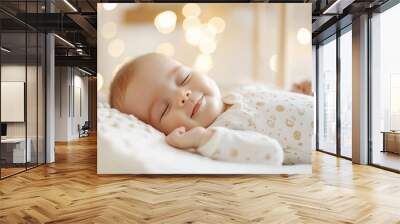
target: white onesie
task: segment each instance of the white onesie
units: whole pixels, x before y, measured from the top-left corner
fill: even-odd
[[[200,154],[216,160],[250,163],[262,163],[270,165],[293,164],[311,164],[311,157],[312,139],[314,126],[313,117],[313,97],[288,92],[276,91],[271,90],[264,87],[257,87],[247,86],[228,93],[222,98],[223,102],[232,106],[219,116],[209,127],[214,133],[208,142],[200,146],[197,150]]]

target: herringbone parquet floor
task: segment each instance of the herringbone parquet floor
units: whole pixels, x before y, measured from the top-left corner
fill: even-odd
[[[40,167],[4,180],[0,182],[0,223],[147,223],[211,223],[215,224],[230,223],[368,223],[375,224],[400,223],[400,175],[368,166],[353,165],[351,162],[318,152],[313,155],[313,175],[292,175],[288,176],[254,175],[192,176],[188,175],[152,176],[119,175],[105,176],[96,175],[96,137],[91,137],[67,144],[56,144],[56,163]]]

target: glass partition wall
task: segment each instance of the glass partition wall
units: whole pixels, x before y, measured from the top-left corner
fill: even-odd
[[[45,70],[45,35],[26,24],[12,17],[12,15],[0,11],[0,41],[1,53],[0,60],[1,102],[0,109],[1,133],[0,156],[0,178],[2,179],[15,174],[45,163]],[[39,1],[32,2],[20,1],[17,6],[24,12],[38,12],[34,10],[39,10]]]

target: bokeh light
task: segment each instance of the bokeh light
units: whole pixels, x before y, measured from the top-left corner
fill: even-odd
[[[300,28],[297,33],[297,40],[298,40],[300,44],[305,45],[309,44],[311,41],[311,34],[309,30],[305,28]]]
[[[126,56],[122,61],[122,64],[124,64],[129,62],[134,58],[130,56]]]
[[[277,72],[278,70],[278,55],[274,54],[276,55],[271,56],[269,64],[270,68],[273,72]]]
[[[188,29],[185,34],[186,41],[190,44],[194,46],[196,46],[198,45],[200,40],[202,37],[202,33],[200,27],[195,27]]]
[[[208,38],[212,39],[215,38],[216,33],[215,33],[213,29],[208,26],[207,24],[202,24],[204,25],[201,25],[202,38]]]
[[[194,3],[189,3],[185,5],[182,10],[182,14],[186,17],[198,17],[200,15],[201,11],[200,6],[198,4]]]
[[[206,54],[201,54],[197,56],[194,66],[195,69],[201,72],[207,73],[205,72],[207,72],[213,67],[213,63],[212,58],[210,55]]]
[[[103,3],[103,8],[108,11],[110,11],[116,8],[117,7],[117,3]]]
[[[216,49],[216,42],[211,38],[202,38],[199,42],[199,48],[201,52],[205,54],[209,54],[213,53]]]
[[[166,55],[170,57],[174,56],[175,52],[174,46],[170,43],[166,42],[159,44],[156,50],[157,53],[160,53]]]
[[[175,29],[177,18],[176,14],[172,11],[168,10],[169,11],[165,11],[157,15],[154,21],[154,24],[159,32],[164,34],[171,33]]]
[[[104,81],[103,76],[99,73],[97,73],[97,91],[98,91],[102,88]]]
[[[116,35],[117,31],[117,27],[115,23],[113,22],[109,22],[105,24],[104,24],[102,28],[102,34],[103,38],[108,39],[112,38]]]
[[[113,57],[117,57],[121,56],[125,49],[125,43],[120,39],[115,39],[109,44],[108,49],[109,54]]]
[[[187,30],[191,28],[197,27],[201,25],[201,23],[198,17],[187,17],[189,18],[185,18],[182,25],[184,30]]]
[[[218,17],[214,17],[210,19],[207,25],[208,25],[208,27],[216,33],[220,33],[224,31],[225,29],[225,22],[222,18]]]

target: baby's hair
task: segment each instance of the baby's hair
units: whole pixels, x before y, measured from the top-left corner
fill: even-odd
[[[122,106],[125,99],[125,97],[127,89],[129,83],[133,77],[134,71],[134,66],[136,59],[127,62],[120,67],[116,73],[112,81],[110,88],[110,106],[119,110],[123,110]]]
[[[134,76],[135,71],[137,66],[136,65],[142,61],[149,57],[166,57],[162,55],[157,53],[149,53],[140,56],[127,62],[120,67],[117,71],[114,77],[110,87],[110,99],[109,97],[110,106],[119,110],[122,112],[125,112],[123,107],[128,86],[131,80]]]

